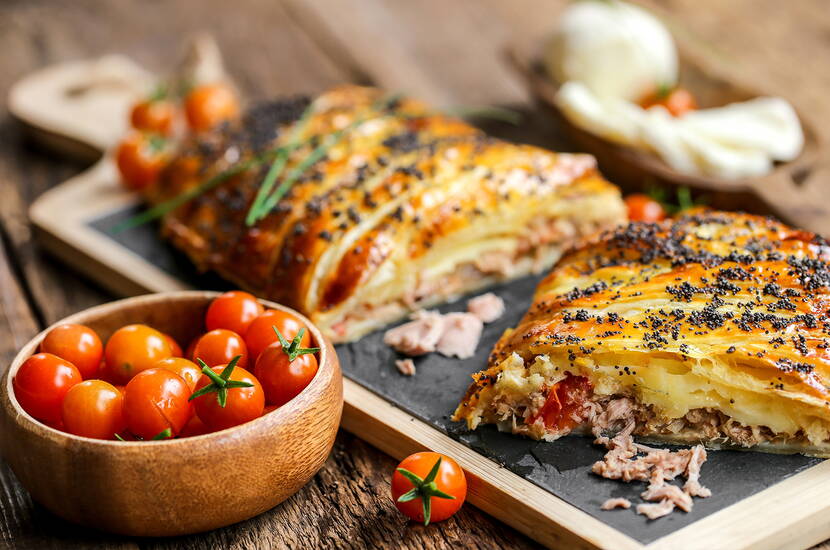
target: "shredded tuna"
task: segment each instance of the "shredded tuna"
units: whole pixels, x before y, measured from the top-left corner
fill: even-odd
[[[474,355],[482,334],[483,326],[481,319],[470,313],[449,313],[444,316],[444,329],[436,348],[439,353],[449,357],[468,358]]]
[[[690,512],[693,506],[692,497],[686,493],[679,487],[675,485],[665,484],[661,481],[659,486],[651,486],[640,495],[644,500],[654,502],[660,502],[664,500],[669,500],[677,507],[686,512]]]
[[[707,454],[705,449],[701,445],[697,445],[691,449],[691,456],[687,466],[686,475],[687,480],[683,488],[689,495],[705,498],[711,496],[711,491],[699,483],[699,478],[701,466],[707,459]]]
[[[592,410],[592,432],[595,437],[595,443],[606,447],[607,452],[601,461],[597,461],[591,469],[594,473],[603,477],[625,481],[643,481],[649,483],[648,488],[640,496],[650,504],[637,505],[637,512],[653,520],[668,514],[676,507],[688,512],[693,508],[693,496],[706,497],[711,495],[710,491],[699,483],[700,468],[707,458],[705,449],[701,445],[675,451],[656,448],[633,442],[632,434],[636,426],[636,410],[633,402],[625,397],[608,401],[600,411]],[[676,485],[665,483],[683,475],[687,479],[682,489]],[[613,438],[603,435],[604,430],[619,430]],[[701,422],[710,422],[710,417],[701,414],[700,418],[689,419]]]
[[[512,255],[504,252],[486,252],[474,262],[475,267],[483,273],[488,274],[492,273],[506,278],[511,276],[514,270],[514,259]]]
[[[405,376],[412,376],[416,374],[416,368],[412,359],[408,358],[400,359],[395,361],[396,367],[401,374]]]
[[[441,339],[445,329],[444,316],[437,312],[427,311],[420,311],[413,314],[413,320],[387,331],[384,336],[384,343],[405,355],[414,356],[422,355],[436,350],[438,344]]]
[[[651,521],[670,514],[674,510],[675,504],[670,500],[666,499],[658,503],[649,503],[639,504],[636,508],[636,513],[647,516]]]
[[[601,510],[612,510],[618,508],[628,509],[631,507],[631,503],[628,499],[624,498],[608,498],[601,506]]]
[[[505,313],[505,305],[503,299],[492,293],[486,293],[468,300],[467,307],[468,312],[476,316],[484,323],[490,323],[500,318]]]

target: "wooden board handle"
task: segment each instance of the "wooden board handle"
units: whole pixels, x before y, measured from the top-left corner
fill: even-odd
[[[779,170],[762,179],[754,189],[777,216],[793,225],[830,238],[830,160],[819,158],[815,163],[802,165],[790,170]]]
[[[120,139],[128,129],[129,109],[136,99],[147,94],[153,85],[154,79],[151,74],[124,56],[110,55],[101,58],[54,65],[28,75],[13,85],[8,95],[8,107],[11,114],[36,131],[40,137],[47,138],[48,143],[73,154],[78,154],[85,147],[100,152],[106,150]]]

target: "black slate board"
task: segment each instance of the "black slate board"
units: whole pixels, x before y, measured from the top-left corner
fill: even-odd
[[[599,505],[609,497],[626,497],[636,504],[644,487],[643,483],[626,484],[600,478],[590,473],[591,464],[603,456],[603,449],[593,445],[588,437],[569,436],[554,442],[538,442],[499,432],[490,425],[470,433],[462,424],[449,421],[449,417],[471,381],[470,374],[484,368],[491,347],[505,329],[516,324],[530,304],[539,277],[528,277],[492,289],[506,301],[507,313],[496,322],[486,326],[476,357],[465,360],[451,359],[435,354],[416,359],[417,375],[411,378],[400,375],[393,364],[397,354],[382,342],[382,332],[373,333],[355,343],[336,346],[345,375],[399,407],[512,471],[642,543],[646,544],[722,509],[820,462],[820,460],[796,455],[778,455],[733,451],[711,451],[702,471],[701,482],[713,490],[713,496],[707,499],[696,499],[692,513],[677,512],[655,521],[650,521],[631,510],[600,511]],[[150,224],[112,235],[108,229],[138,212],[137,208],[117,212],[94,221],[90,225],[163,270],[200,288],[221,290],[229,288],[229,284],[216,277],[198,274],[183,255],[158,238],[156,228]],[[440,311],[464,311],[466,300],[442,306]]]

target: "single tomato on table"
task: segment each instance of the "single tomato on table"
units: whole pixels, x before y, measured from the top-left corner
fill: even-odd
[[[121,392],[114,386],[101,380],[87,380],[75,385],[67,392],[62,405],[62,418],[65,431],[80,436],[98,439],[113,439],[126,428],[126,420],[124,414],[124,398]]]
[[[211,368],[201,362],[203,375],[190,399],[193,400],[196,414],[207,427],[215,431],[232,427],[262,416],[265,403],[264,391],[258,380],[250,372],[236,366],[240,358],[236,357],[228,365]]]
[[[290,313],[278,310],[266,310],[250,324],[244,336],[250,358],[254,365],[261,352],[270,345],[279,341],[274,329],[276,328],[286,339],[293,340],[302,329],[306,329],[302,337],[301,347],[309,347],[311,341],[309,332],[302,321]]]
[[[68,361],[76,367],[84,379],[95,378],[98,373],[103,353],[103,348],[101,340],[93,330],[85,326],[74,324],[62,324],[50,330],[40,345],[40,352],[50,353]]]
[[[239,104],[235,93],[228,85],[221,83],[199,85],[190,91],[185,99],[184,106],[188,124],[193,131],[200,132],[208,130],[223,122],[235,119],[239,113]]]
[[[135,375],[126,386],[124,393],[124,410],[128,428],[131,433],[146,440],[152,439],[169,430],[171,438],[177,436],[187,424],[192,415],[192,405],[189,401],[192,392],[186,381],[178,375],[163,368],[150,368]]]
[[[64,398],[71,388],[82,381],[82,376],[76,367],[71,363],[55,355],[48,353],[38,353],[29,358],[21,365],[12,382],[15,397],[23,409],[34,418],[51,425],[58,425],[61,421],[61,409]]]
[[[280,341],[267,347],[259,356],[256,362],[254,373],[264,389],[266,400],[269,405],[281,406],[299,394],[310,382],[318,372],[318,363],[315,354],[320,348],[304,348],[300,346],[305,330],[303,327],[290,343],[283,336],[276,327],[274,331]]]
[[[230,291],[223,294],[212,301],[207,311],[205,321],[207,330],[226,329],[234,332],[243,336],[252,322],[263,313],[264,309],[254,296],[246,292],[240,291]]]
[[[119,145],[115,152],[116,163],[125,186],[133,190],[141,190],[156,182],[162,169],[169,160],[169,143],[163,136],[134,133],[125,138]]]
[[[226,329],[216,329],[206,333],[198,340],[193,351],[193,357],[204,362],[209,366],[226,365],[235,357],[239,356],[238,366],[245,368],[248,363],[248,351],[244,339],[236,333]]]
[[[666,218],[666,212],[663,206],[656,200],[644,194],[632,194],[624,198],[628,213],[628,217],[630,221],[652,223],[660,221]]]
[[[413,520],[427,525],[431,522],[442,521],[454,515],[462,505],[466,497],[467,485],[463,470],[451,457],[434,452],[419,452],[408,457],[400,463],[393,474],[391,484],[391,493],[396,506],[403,514]]]
[[[107,373],[113,382],[117,384],[126,384],[133,376],[142,371],[154,367],[158,361],[172,356],[173,351],[167,338],[164,334],[153,328],[142,324],[135,324],[122,327],[115,332],[106,343],[104,353]]]

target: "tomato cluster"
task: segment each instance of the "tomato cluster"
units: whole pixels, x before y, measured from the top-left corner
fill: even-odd
[[[76,435],[99,439],[146,440],[193,436],[229,428],[252,420],[286,403],[302,391],[316,375],[318,363],[307,327],[295,315],[277,310],[265,310],[255,297],[245,292],[231,291],[216,298],[209,306],[204,321],[207,331],[192,341],[185,354],[174,338],[144,324],[127,325],[115,331],[105,345],[92,329],[81,325],[65,324],[52,329],[42,341],[39,352],[23,363],[13,379],[14,394],[23,409],[32,416],[50,426]]]
[[[159,178],[159,174],[171,157],[173,146],[173,138],[187,130],[194,132],[207,131],[228,120],[235,119],[239,113],[239,104],[235,92],[226,84],[214,83],[194,87],[182,98],[174,98],[164,90],[157,91],[150,97],[134,105],[130,114],[130,121],[133,131],[122,140],[115,152],[115,159],[124,185],[130,189],[141,190],[153,185]]]

